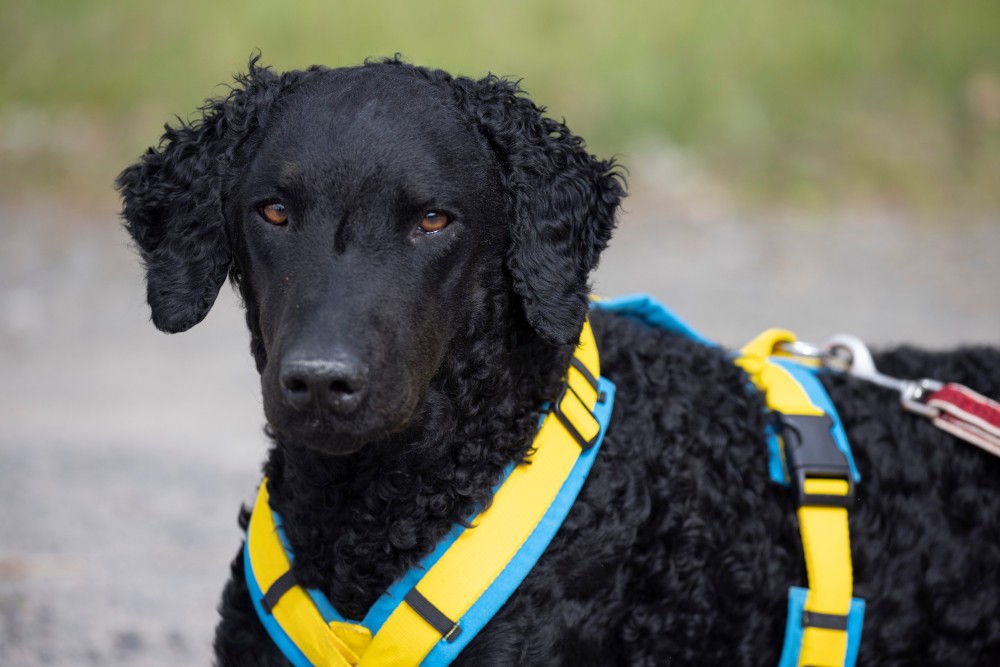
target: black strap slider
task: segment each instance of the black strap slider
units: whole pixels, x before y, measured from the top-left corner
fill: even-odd
[[[578,443],[582,450],[587,450],[595,445],[600,434],[600,427],[597,431],[592,438],[588,439],[583,435],[562,410],[562,403],[571,395],[599,426],[598,420],[588,408],[581,398],[567,381],[563,386],[561,393],[551,407],[551,412],[565,428],[568,432]]]
[[[296,585],[295,577],[290,569],[274,581],[260,601],[261,605],[267,614],[271,615],[274,608],[285,594]]]
[[[834,630],[847,631],[848,627],[848,615],[830,614],[803,610],[801,624],[804,627],[814,627],[823,629]]]
[[[437,631],[441,634],[444,640],[449,643],[455,641],[462,632],[459,623],[450,619],[414,587],[404,597],[404,601],[420,616]]]
[[[571,367],[579,372],[584,379],[588,382],[595,391],[599,388],[598,380],[594,376],[579,359],[574,356],[571,358],[570,363]]]

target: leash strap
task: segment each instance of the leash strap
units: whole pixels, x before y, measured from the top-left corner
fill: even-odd
[[[983,449],[995,456],[1000,456],[1000,404],[962,385],[950,383],[929,395],[926,402],[927,408],[934,411],[931,415],[932,422],[939,428]]]
[[[785,358],[771,356],[781,345],[795,342],[794,334],[781,330],[768,330],[744,346],[736,363],[746,371],[757,388],[764,393],[775,420],[772,433],[776,437],[788,478],[794,488],[809,589],[793,588],[790,592],[785,642],[779,667],[851,667],[856,663],[865,602],[852,598],[853,579],[848,520],[848,511],[854,503],[854,485],[859,477],[836,411],[812,370]]]
[[[597,347],[589,322],[585,324],[562,392],[543,419],[526,464],[512,466],[488,509],[469,519],[470,527],[457,526],[439,547],[380,597],[362,623],[344,620],[320,591],[302,589],[290,575],[292,555],[284,541],[279,517],[269,508],[266,478],[261,485],[249,525],[244,555],[247,584],[257,613],[272,639],[295,667],[319,666],[448,665],[496,613],[531,570],[563,522],[580,491],[598,451],[612,411],[615,385],[601,376]]]

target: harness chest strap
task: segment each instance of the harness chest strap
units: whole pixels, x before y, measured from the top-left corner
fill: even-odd
[[[269,509],[266,480],[261,485],[249,526],[245,552],[247,580],[257,613],[278,646],[294,665],[447,665],[498,610],[531,569],[563,521],[584,482],[610,417],[615,385],[601,377],[597,348],[589,323],[585,324],[562,392],[541,424],[526,465],[513,466],[487,510],[471,519],[472,528],[459,529],[429,557],[384,594],[361,624],[343,619],[318,591],[305,590],[291,579],[291,556],[281,539],[280,519]]]
[[[789,480],[796,488],[800,530],[809,585],[809,589],[791,588],[785,644],[780,666],[844,667],[856,664],[865,602],[852,597],[853,582],[847,510],[853,505],[854,487],[858,474],[835,410],[818,380],[808,368],[771,355],[779,343],[795,341],[794,334],[778,330],[768,330],[744,347],[737,362],[749,375],[753,383],[765,394],[768,406],[777,417],[780,436],[777,444],[781,449]]]

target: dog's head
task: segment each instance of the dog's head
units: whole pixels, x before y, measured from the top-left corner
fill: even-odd
[[[331,453],[347,453],[405,427],[418,408],[459,331],[468,331],[473,319],[488,317],[490,295],[505,291],[534,335],[554,346],[574,343],[588,308],[588,277],[610,236],[623,187],[610,162],[596,160],[564,125],[548,118],[510,82],[490,76],[478,82],[392,61],[342,69],[315,68],[278,75],[253,63],[228,97],[208,102],[197,121],[168,129],[159,145],[122,173],[116,183],[123,197],[123,216],[146,265],[148,298],[155,326],[170,333],[186,330],[205,317],[230,271],[244,295],[254,354],[262,377],[265,411],[273,429],[288,438]]]

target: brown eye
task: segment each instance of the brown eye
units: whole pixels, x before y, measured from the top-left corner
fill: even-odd
[[[426,214],[420,222],[420,229],[424,232],[429,234],[440,231],[450,224],[451,220],[450,216],[444,213],[432,211]]]
[[[288,218],[288,213],[285,205],[279,202],[274,202],[261,206],[259,210],[261,216],[268,222],[277,225],[281,225],[286,223]]]

